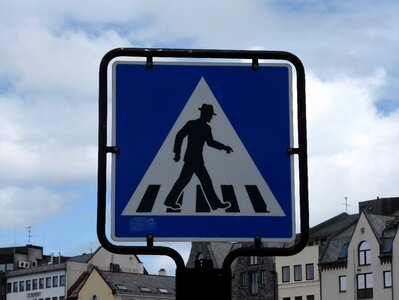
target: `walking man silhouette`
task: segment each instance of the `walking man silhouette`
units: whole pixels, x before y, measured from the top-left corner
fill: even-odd
[[[184,139],[187,135],[187,146],[184,158],[184,164],[181,172],[177,180],[166,198],[164,203],[171,211],[180,211],[182,205],[177,202],[179,197],[194,174],[198,177],[205,195],[212,210],[215,210],[219,208],[226,209],[231,206],[231,202],[221,202],[216,193],[213,186],[212,181],[204,164],[203,153],[203,149],[205,142],[209,146],[219,150],[224,150],[228,154],[234,150],[232,148],[214,140],[212,135],[211,128],[208,124],[215,114],[212,105],[208,104],[203,104],[199,109],[201,112],[199,119],[188,121],[180,130],[176,136],[173,150],[175,155],[173,160],[176,162],[180,161],[181,146]]]

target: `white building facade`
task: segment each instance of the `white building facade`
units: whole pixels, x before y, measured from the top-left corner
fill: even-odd
[[[66,299],[66,271],[65,264],[58,264],[47,266],[34,268],[34,271],[30,270],[20,270],[14,271],[7,277],[6,290],[6,300],[21,300],[25,299],[36,300],[62,300]]]
[[[316,245],[304,247],[306,248],[298,254],[287,257],[276,257],[275,261],[278,280],[277,279],[278,287],[278,300],[320,300],[320,284],[318,268],[319,247]]]
[[[364,212],[362,212],[356,225],[352,230],[352,234],[348,240],[348,233],[349,229],[345,232],[341,232],[331,239],[329,244],[321,260],[320,266],[321,272],[321,282],[322,300],[373,299],[399,300],[399,264],[398,260],[399,252],[397,230],[397,225],[394,224],[396,219],[393,217],[370,215]]]

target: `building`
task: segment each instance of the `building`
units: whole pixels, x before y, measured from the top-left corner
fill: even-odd
[[[277,281],[273,258],[269,257],[261,257],[253,256],[251,257],[241,257],[234,260],[231,267],[232,273],[232,300],[246,299],[261,300],[277,300]],[[189,268],[194,268],[196,260],[201,259],[211,261],[213,268],[220,269],[227,254],[231,251],[240,247],[248,247],[252,244],[238,243],[214,242],[193,242],[187,266]]]
[[[319,256],[325,247],[329,237],[333,234],[356,223],[359,214],[351,215],[343,213],[310,228],[308,245],[299,253],[295,255],[287,257],[276,257],[275,259],[278,282],[278,300],[321,300],[320,289],[320,278],[318,270]]]
[[[321,290],[323,300],[366,299],[399,299],[399,276],[398,272],[399,264],[399,238],[397,232],[399,221],[399,217],[369,214],[366,210],[363,210],[356,224],[338,232],[329,239],[325,249],[320,257]]]
[[[88,277],[77,291],[67,299],[74,299],[95,300],[99,299],[116,300],[138,300],[175,299],[175,278],[170,276],[164,276],[143,274],[139,274],[119,272],[102,271],[97,268],[93,268]]]
[[[287,257],[276,257],[276,270],[278,270],[278,300],[289,300],[293,299],[297,300],[301,299],[308,300],[320,300],[320,281],[318,271],[318,261],[319,245],[312,245],[314,246],[309,246],[301,252],[299,254]]]
[[[43,255],[43,248],[38,246],[30,245],[25,246],[11,247],[0,248],[0,300],[5,300],[7,293],[7,279],[6,275],[10,272],[15,270],[36,267],[41,264],[46,262],[47,257]]]
[[[7,277],[7,284],[6,291],[7,295],[6,300],[13,300],[30,299],[35,300],[37,299],[64,300],[66,295],[66,268],[65,264],[54,264],[47,266],[43,266],[32,268],[16,270],[10,272]]]
[[[24,299],[41,300],[61,300],[65,299],[79,287],[83,281],[87,279],[94,267],[103,271],[120,271],[137,273],[142,274],[146,272],[143,265],[135,255],[121,255],[110,253],[102,247],[99,247],[96,252],[72,257],[53,256],[33,255],[37,260],[31,260],[28,254],[33,252],[22,247],[18,252],[29,253],[25,256],[19,254],[14,257],[14,270],[12,270],[11,264],[5,273],[5,299],[10,300]],[[20,258],[24,262],[29,262],[21,267]],[[42,253],[42,247],[33,248]],[[31,261],[37,261],[33,265]],[[12,250],[16,253],[18,250]]]
[[[269,258],[259,257],[241,257],[234,261],[232,267],[232,299],[277,299],[281,300],[370,299],[370,295],[377,296],[381,299],[392,299],[399,300],[399,236],[397,232],[399,221],[399,197],[394,198],[379,198],[358,203],[360,214],[352,214],[342,213],[315,226],[310,228],[308,245],[301,252],[294,256]],[[193,243],[187,267],[194,267],[195,259],[207,259],[212,261],[214,268],[221,268],[224,259],[228,252],[243,245],[239,243],[198,242]],[[277,246],[285,247],[289,245],[282,244]]]

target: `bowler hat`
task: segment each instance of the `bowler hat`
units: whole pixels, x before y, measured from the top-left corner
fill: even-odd
[[[217,115],[214,113],[213,106],[214,105],[206,104],[201,104],[203,105],[199,108],[198,109],[202,112],[207,112],[212,114],[213,115]]]

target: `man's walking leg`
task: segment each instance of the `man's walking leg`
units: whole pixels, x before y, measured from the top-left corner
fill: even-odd
[[[217,195],[213,186],[213,184],[208,172],[203,164],[196,166],[195,171],[195,173],[199,179],[209,204],[212,210],[215,210],[219,208],[227,209],[231,206],[231,202],[221,202],[221,201]]]
[[[172,209],[173,210],[178,210],[181,208],[181,204],[177,202],[180,195],[185,187],[190,181],[194,172],[192,168],[187,164],[185,163],[179,176],[165,200],[164,205]]]

